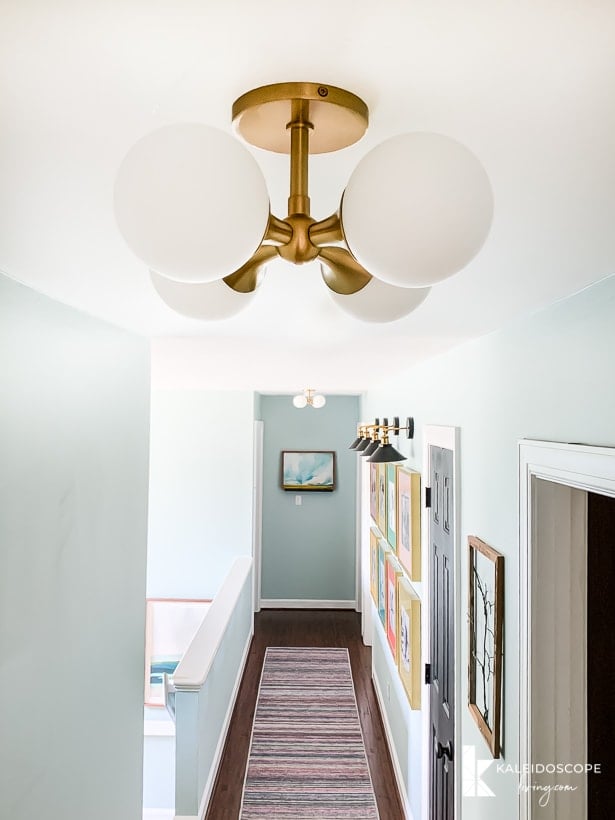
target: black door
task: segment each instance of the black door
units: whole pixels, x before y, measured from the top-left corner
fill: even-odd
[[[588,710],[587,759],[589,763],[600,764],[601,773],[590,773],[588,781],[588,819],[593,820],[615,816],[615,750],[613,740],[615,736],[615,713],[613,709],[613,694],[615,690],[615,657],[613,637],[613,597],[615,586],[615,499],[588,492],[588,575],[587,598],[588,613],[587,626],[587,696]]]
[[[431,755],[430,781],[431,785],[431,820],[454,820],[454,760],[455,692],[454,643],[455,625],[454,570],[453,452],[449,450],[430,446],[430,475],[431,497],[430,524],[430,610],[431,676],[430,699]]]

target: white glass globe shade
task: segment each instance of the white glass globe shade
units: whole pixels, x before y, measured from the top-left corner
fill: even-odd
[[[344,295],[329,290],[329,294],[335,302],[345,313],[364,322],[379,323],[393,322],[406,316],[419,306],[427,297],[432,288],[401,288],[384,283],[374,277],[367,285],[354,294]]]
[[[421,287],[433,285],[459,271],[478,253],[488,234],[493,214],[493,195],[489,179],[479,160],[463,145],[445,136],[431,133],[412,133],[394,137],[377,146],[362,159],[352,174],[343,196],[341,216],[345,238],[353,255],[370,273],[388,284],[403,287]]]
[[[221,280],[205,284],[176,282],[159,275],[154,271],[150,271],[151,280],[155,289],[164,302],[176,312],[191,318],[214,321],[232,317],[247,307],[252,301],[257,292],[245,293],[236,292]]]
[[[293,399],[293,404],[296,408],[301,409],[307,406],[307,398],[303,395],[296,395]]]
[[[115,184],[114,200],[116,220],[122,235],[133,252],[160,275],[182,282],[210,282],[234,272],[250,258],[263,239],[269,218],[269,201],[264,177],[256,161],[243,145],[225,132],[200,124],[178,124],[161,128],[145,136],[132,147],[121,164]]]
[[[312,406],[317,409],[322,408],[326,403],[326,398],[319,394],[313,396],[312,401]]]

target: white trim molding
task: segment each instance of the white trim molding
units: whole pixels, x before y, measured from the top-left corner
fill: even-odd
[[[539,536],[535,489],[537,478],[575,489],[615,497],[615,448],[529,440],[521,440],[518,445],[519,476],[518,480],[519,496],[519,744],[519,767],[522,772],[532,763],[532,671],[533,633],[532,614],[533,610],[532,589],[537,557],[535,553]],[[532,820],[532,790],[519,790],[519,820]],[[567,518],[570,523],[573,517],[560,511],[560,519]],[[570,505],[576,502],[574,493],[569,493]]]
[[[413,816],[410,807],[401,768],[397,754],[390,725],[384,705],[384,699],[382,694],[377,676],[372,671],[372,680],[380,714],[385,732],[387,744],[392,763],[398,791],[404,812],[406,820],[413,820]]]
[[[356,600],[331,600],[309,599],[261,599],[260,603],[261,609],[348,609],[355,610],[357,605]]]

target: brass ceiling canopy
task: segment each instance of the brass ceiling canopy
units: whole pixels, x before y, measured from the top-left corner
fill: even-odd
[[[272,84],[249,91],[237,99],[232,108],[233,123],[242,137],[255,146],[278,153],[290,153],[290,193],[288,201],[288,214],[284,220],[271,215],[263,242],[251,259],[238,270],[224,278],[226,285],[239,292],[246,293],[256,290],[267,262],[278,255],[289,262],[300,264],[320,258],[325,284],[338,294],[348,295],[360,291],[373,278],[345,247],[327,244],[345,242],[339,214],[334,214],[318,222],[311,217],[308,190],[308,172],[309,154],[333,152],[353,144],[363,137],[368,125],[369,113],[366,104],[357,96],[343,89],[323,84],[297,82]]]

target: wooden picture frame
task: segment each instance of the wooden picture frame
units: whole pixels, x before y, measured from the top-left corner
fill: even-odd
[[[336,455],[334,451],[302,450],[286,450],[281,452],[281,486],[283,490],[295,492],[312,491],[334,491],[336,482]]]
[[[393,550],[396,551],[397,537],[396,538],[397,528],[397,465],[388,463],[386,466],[386,477],[387,487],[386,491],[387,505],[387,528],[386,537]]]
[[[397,663],[400,678],[404,687],[411,709],[421,709],[421,600],[404,574],[398,580],[398,659]]]
[[[502,680],[504,583],[504,556],[475,536],[468,536],[469,628],[468,707],[494,758],[500,758],[500,743]]]
[[[397,522],[396,549],[399,560],[410,579],[416,582],[421,581],[421,473],[397,465],[397,478],[396,482],[397,494]]]
[[[370,587],[372,599],[377,607],[378,605],[378,545],[381,536],[377,527],[372,526],[370,530]]]
[[[174,599],[148,598],[146,602],[145,663],[145,676],[144,699],[145,705],[151,707],[164,707],[166,698],[165,685],[165,676],[170,679],[199,628],[212,602],[208,599]]]
[[[386,518],[387,511],[386,488],[386,464],[382,463],[377,464],[378,512],[378,517],[377,521],[379,529],[384,536],[386,536],[387,529]]]
[[[390,547],[385,538],[380,538],[378,544],[378,601],[377,606],[380,619],[386,631],[386,612],[387,608],[386,589],[386,560],[387,554],[391,552]]]
[[[370,512],[371,518],[376,525],[378,521],[378,488],[377,463],[370,463]]]
[[[392,550],[386,557],[386,593],[387,603],[386,626],[387,641],[391,650],[396,666],[398,661],[398,579],[403,576],[403,569]]]

